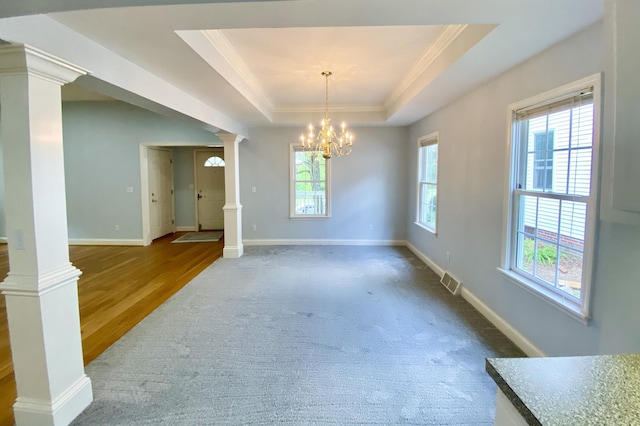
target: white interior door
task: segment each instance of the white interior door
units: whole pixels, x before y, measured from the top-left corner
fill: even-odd
[[[151,237],[152,240],[173,232],[174,220],[173,179],[172,154],[170,150],[158,148],[148,148],[149,168],[149,185],[150,207]]]
[[[223,209],[225,202],[224,155],[222,150],[195,151],[196,188],[198,219],[198,230],[220,230],[224,229],[224,213]]]

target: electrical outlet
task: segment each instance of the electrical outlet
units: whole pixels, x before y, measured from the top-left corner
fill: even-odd
[[[252,225],[252,230],[255,231],[257,230],[257,228],[255,224]]]
[[[371,223],[368,227],[368,228],[371,232],[374,228],[372,224]]]
[[[252,193],[256,193],[256,186],[252,186],[251,191]]]
[[[450,253],[448,250],[446,253],[446,260],[449,261],[450,261]]]
[[[127,187],[126,188],[126,192],[129,193],[133,193],[133,187],[129,186]]]
[[[114,227],[115,231],[119,231],[120,229],[119,225],[115,225]]]

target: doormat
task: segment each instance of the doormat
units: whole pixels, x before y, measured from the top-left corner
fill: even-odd
[[[171,242],[173,243],[177,243],[200,242],[210,242],[219,241],[223,235],[223,231],[215,231],[213,232],[189,232],[176,239]]]

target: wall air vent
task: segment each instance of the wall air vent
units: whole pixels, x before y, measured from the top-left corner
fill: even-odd
[[[448,290],[450,292],[454,295],[458,295],[462,286],[460,281],[456,279],[447,272],[445,272],[440,281]]]

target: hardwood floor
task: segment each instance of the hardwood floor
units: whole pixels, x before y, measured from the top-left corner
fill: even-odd
[[[181,233],[176,233],[156,240],[151,246],[142,247],[88,246],[70,246],[70,258],[72,263],[82,271],[78,284],[82,339],[85,365],[89,363],[208,266],[222,255],[223,241],[171,244]],[[0,297],[0,425],[13,425],[12,406],[16,396],[15,384],[11,360],[5,302],[4,297]],[[8,271],[7,245],[2,244],[0,248],[0,277],[4,278]]]

